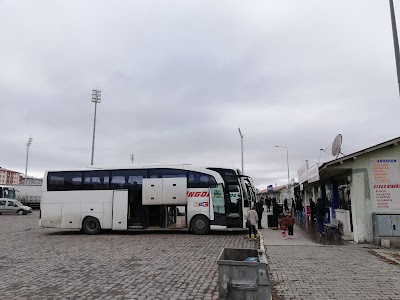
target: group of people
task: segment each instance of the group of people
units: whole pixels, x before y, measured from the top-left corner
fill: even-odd
[[[272,208],[272,213],[268,221],[268,227],[277,230],[279,225],[282,233],[282,237],[286,240],[286,230],[288,230],[288,237],[293,238],[293,227],[295,223],[301,225],[303,217],[303,210],[304,208],[302,198],[297,198],[295,202],[292,198],[291,209],[289,210],[288,198],[284,200],[283,207],[277,203],[276,198],[267,198],[265,202],[262,196],[258,202],[248,211],[247,216],[249,232],[249,238],[252,239],[252,233],[254,233],[254,238],[257,238],[257,233],[256,224],[259,229],[263,229],[261,223],[264,210],[264,203],[266,204],[268,212],[271,212],[271,206]],[[324,227],[324,222],[326,214],[325,206],[321,198],[318,198],[316,203],[310,198],[310,222],[313,224],[317,223],[318,230],[321,236],[325,236]],[[293,217],[294,213],[296,213],[296,219]]]

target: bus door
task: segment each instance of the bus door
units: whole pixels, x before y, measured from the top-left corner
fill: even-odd
[[[245,177],[241,177],[240,180],[241,185],[240,186],[242,194],[242,206],[243,204],[242,211],[243,215],[245,216],[250,209],[252,204],[252,196],[251,187],[249,184],[249,182],[247,182]],[[243,227],[244,225],[244,218],[243,221]]]
[[[115,230],[125,230],[127,229],[127,225],[128,203],[128,190],[114,190],[113,193],[113,198],[112,221],[112,229]]]
[[[222,184],[217,184],[219,185],[214,185],[209,188],[210,202],[210,225],[217,225],[226,226],[226,221],[225,200],[225,196],[224,189]]]

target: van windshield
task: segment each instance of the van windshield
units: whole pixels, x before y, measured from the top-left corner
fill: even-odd
[[[23,206],[23,204],[17,200],[14,200],[15,203],[19,206]]]

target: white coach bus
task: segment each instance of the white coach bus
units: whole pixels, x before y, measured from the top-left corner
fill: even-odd
[[[197,234],[207,234],[210,229],[245,228],[244,216],[252,200],[249,190],[253,188],[245,185],[244,178],[236,174],[227,175],[223,173],[229,169],[198,168],[187,165],[171,166],[152,166],[134,167],[130,165],[113,167],[93,166],[86,168],[64,171],[47,171],[44,177],[39,226],[69,229],[79,229],[88,234],[98,234],[101,229],[126,230],[161,228],[177,229],[186,228]],[[185,206],[185,216],[179,217],[176,213],[176,206]],[[231,199],[230,194],[233,184],[238,189],[239,197]]]

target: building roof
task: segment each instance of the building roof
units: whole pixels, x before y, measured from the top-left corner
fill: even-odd
[[[0,167],[0,171],[12,172],[15,173],[22,174],[22,173],[15,171],[7,169]]]
[[[320,170],[324,170],[325,169],[329,166],[339,163],[342,163],[347,160],[352,159],[356,159],[358,155],[359,156],[390,146],[396,146],[400,144],[400,137],[398,137],[391,140],[370,147],[342,157],[334,160],[323,163],[319,168]]]
[[[272,193],[273,192],[277,192],[287,187],[285,186],[287,185],[283,185],[281,186],[274,186],[273,189]],[[267,190],[269,189],[262,189],[264,190],[260,190],[258,194],[269,193],[270,193],[272,192]]]

